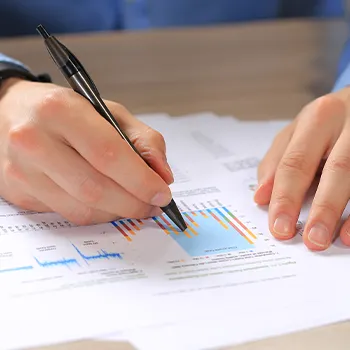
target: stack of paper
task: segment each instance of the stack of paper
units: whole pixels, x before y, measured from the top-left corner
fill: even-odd
[[[267,229],[267,209],[257,207],[253,201],[257,166],[276,135],[289,121],[243,122],[229,116],[216,116],[210,112],[173,118],[165,114],[141,115],[137,117],[162,133],[166,140],[168,160],[174,172],[175,182],[171,186],[173,195],[189,226],[186,232],[179,232],[165,215],[145,220],[128,219],[87,227],[76,227],[55,214],[42,214],[22,211],[5,202],[0,207],[0,286],[1,326],[0,349],[11,349],[93,337],[105,340],[127,338],[141,350],[152,349],[201,349],[245,342],[347,319],[350,314],[349,293],[350,279],[349,274],[350,256],[346,248],[337,242],[326,252],[312,253],[301,243],[302,225],[306,218],[310,201],[306,202],[300,216],[300,232],[293,240],[286,242],[275,241]]]

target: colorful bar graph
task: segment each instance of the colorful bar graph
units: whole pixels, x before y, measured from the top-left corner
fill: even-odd
[[[164,215],[163,214],[160,218],[171,231],[176,234],[179,234],[179,231],[168,221]]]
[[[204,211],[205,210],[199,210],[199,212],[203,217],[208,218],[208,217]]]
[[[119,221],[122,226],[124,226],[128,232],[129,233],[133,235],[135,235],[134,231],[123,221]]]
[[[114,227],[130,242],[132,241],[132,240],[124,230],[119,226],[117,222],[113,221],[114,222],[111,222]]]
[[[251,249],[254,243],[254,237],[250,235],[251,231],[247,229],[245,225],[241,222],[225,207],[218,208],[208,208],[195,211],[195,216],[192,211],[182,213],[188,227],[187,231],[182,232],[176,229],[171,231],[171,223],[162,216],[153,219],[163,231],[172,238],[191,256],[198,256],[223,253],[242,250]]]
[[[165,233],[169,235],[170,233],[169,229],[163,225],[157,217],[153,217],[153,219],[156,223]]]
[[[192,218],[189,214],[190,213],[183,213],[184,216],[196,227],[198,227],[198,225]]]
[[[147,222],[152,224],[152,220],[156,226],[182,246],[182,248],[193,256],[215,254],[222,252],[251,249],[257,237],[225,206],[213,207],[211,202],[207,205],[201,202],[201,206],[205,209],[201,209],[194,205],[192,209],[187,205],[182,205],[189,210],[182,213],[188,228],[182,233],[165,214],[148,220],[134,220],[130,219],[117,221],[112,223],[117,229],[128,241],[132,242],[131,235],[136,237],[136,233]]]
[[[220,223],[220,226],[221,224],[223,228],[227,230],[228,228],[223,222],[223,221],[218,218],[209,208],[208,211],[213,217],[216,221]]]
[[[135,230],[139,231],[141,229],[132,221],[134,220],[129,219],[127,220],[128,222]]]
[[[252,240],[240,229],[231,221],[217,208],[215,209],[221,217],[223,217],[226,222],[236,230],[237,230],[238,233],[242,235],[241,236],[245,238],[249,243],[253,244]]]
[[[245,225],[234,215],[225,207],[222,207],[223,210],[238,223],[250,234],[253,239],[257,239],[256,235],[253,234],[246,226],[247,225]]]

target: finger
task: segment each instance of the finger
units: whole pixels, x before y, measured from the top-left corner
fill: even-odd
[[[166,182],[141,159],[122,138],[115,129],[94,110],[92,106],[83,101],[79,109],[77,107],[73,110],[79,110],[83,110],[84,115],[70,115],[70,120],[57,125],[57,131],[63,136],[70,145],[74,148],[96,169],[113,180],[138,199],[153,206],[165,206],[171,201],[171,192]],[[124,115],[118,117],[121,119],[128,117]]]
[[[2,170],[2,174],[0,182],[0,186],[2,190],[1,196],[7,201],[22,209],[27,210],[39,212],[47,212],[52,210],[46,205],[33,196],[29,195],[25,190],[24,186],[22,186],[23,180],[25,176],[19,165],[16,165],[9,160],[3,164]]]
[[[146,125],[142,124],[135,128],[129,128],[126,132],[131,141],[135,146],[143,157],[154,171],[159,174],[162,179],[169,185],[174,182],[174,177],[170,167],[167,160],[165,148],[165,142],[161,134]]]
[[[254,200],[257,204],[262,205],[268,204],[270,200],[273,187],[275,173],[277,166],[281,159],[289,143],[293,133],[295,125],[293,123],[283,130],[276,136],[269,149],[265,156],[259,165],[258,170],[258,187],[255,193]]]
[[[31,157],[31,162],[56,183],[60,187],[71,196],[80,202],[89,207],[121,217],[143,217],[149,214],[154,207],[141,201],[127,191],[122,187],[96,170],[72,148],[65,144],[51,139],[47,135],[42,135],[41,139],[45,147],[46,152],[33,153]]]
[[[291,140],[279,164],[275,175],[274,186],[271,198],[269,212],[269,225],[271,233],[277,238],[282,239],[288,239],[294,236],[296,224],[304,197],[313,180],[321,160],[323,156],[328,148],[332,138],[332,125],[338,114],[344,112],[342,103],[336,99],[329,98],[323,100],[322,105],[315,103],[314,108],[308,108],[303,111]]]
[[[133,116],[128,110],[121,105],[110,101],[106,101],[107,106],[115,116],[122,128],[128,136],[131,141],[151,167],[151,168],[159,174],[167,184],[171,184],[174,180],[173,174],[167,160],[166,153],[166,142],[161,134]],[[123,116],[121,118],[117,116]]]
[[[46,152],[31,152],[31,167],[35,166],[39,171],[45,174],[68,194],[87,207],[109,213],[114,216],[123,217],[147,217],[154,207],[139,200],[116,183],[109,178],[100,173],[95,169],[73,149],[67,145],[51,139],[46,135],[41,135],[40,138]]]
[[[31,196],[36,196],[39,200],[47,205],[54,212],[60,215],[69,221],[77,225],[88,225],[108,222],[114,220],[118,220],[120,216],[92,208],[80,202],[71,196],[56,184],[48,177],[44,174],[38,174],[32,178],[30,186],[27,186],[27,190]],[[153,214],[149,213],[149,217]]]
[[[342,226],[340,230],[340,238],[341,240],[346,246],[350,246],[350,215],[345,221]]]
[[[325,164],[321,177],[320,182],[311,207],[308,220],[305,226],[303,237],[304,242],[307,247],[312,250],[324,250],[330,246],[335,235],[335,230],[349,199],[350,191],[350,132],[345,131],[340,136]]]

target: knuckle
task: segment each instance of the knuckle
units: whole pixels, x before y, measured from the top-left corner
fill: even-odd
[[[65,216],[68,220],[74,224],[79,226],[83,226],[90,225],[94,223],[94,212],[92,208],[84,205],[78,205],[73,208],[73,210],[66,215]]]
[[[88,177],[85,177],[80,183],[78,187],[78,195],[79,197],[84,203],[93,204],[100,202],[103,197],[103,189],[102,185]]]
[[[329,119],[334,119],[335,115],[341,114],[342,109],[342,103],[339,99],[332,95],[325,95],[316,99],[313,103],[313,112],[311,116],[313,122],[317,127],[324,124],[331,120]]]
[[[295,206],[296,202],[290,195],[283,191],[281,191],[274,194],[274,203],[281,206]]]
[[[20,182],[24,182],[24,177],[23,173],[19,167],[11,161],[9,160],[7,160],[3,165],[3,173],[4,179],[7,184],[10,184],[15,178],[15,180],[19,180]]]
[[[295,172],[307,176],[309,175],[309,168],[305,154],[306,153],[294,151],[286,154],[281,160],[277,169],[281,171]]]
[[[32,151],[37,149],[38,143],[38,134],[37,130],[33,124],[29,123],[24,124],[16,127],[11,128],[8,133],[7,140],[8,138],[8,146],[11,148],[15,148],[19,147],[27,151]]]
[[[37,104],[35,108],[35,118],[38,122],[45,120],[50,119],[58,114],[63,115],[62,111],[66,108],[68,93],[64,88],[60,87],[48,90]]]
[[[162,134],[156,130],[148,126],[145,133],[148,139],[152,144],[154,143],[163,145],[164,143],[165,145],[165,140]]]
[[[313,205],[313,211],[317,210],[318,213],[322,216],[323,213],[331,213],[331,215],[335,218],[336,218],[341,215],[341,211],[335,204],[331,202],[326,200],[320,201],[314,200]]]
[[[336,172],[341,172],[350,173],[350,156],[344,156],[346,155],[342,156],[339,156],[335,158],[329,159],[328,160],[325,165],[323,169],[323,171]]]

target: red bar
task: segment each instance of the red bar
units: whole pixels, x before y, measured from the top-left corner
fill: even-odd
[[[113,226],[116,227],[119,232],[129,241],[131,241],[131,239],[124,231],[117,223],[112,222]]]
[[[137,230],[141,230],[140,229],[131,219],[127,221]]]
[[[135,234],[132,229],[128,227],[129,226],[125,224],[127,223],[124,223],[122,220],[121,223],[128,231],[129,232],[134,235],[135,235]]]
[[[163,215],[161,216],[160,217],[169,228],[169,229],[177,235],[180,233],[171,225],[171,224]]]

